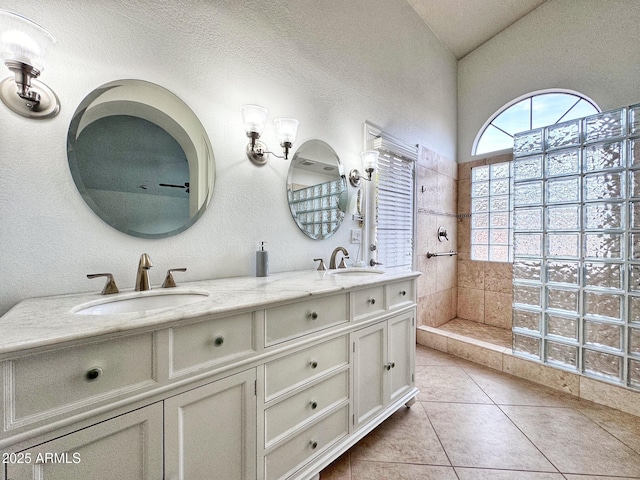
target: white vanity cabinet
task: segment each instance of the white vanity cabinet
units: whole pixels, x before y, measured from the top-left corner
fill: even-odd
[[[14,454],[4,458],[8,480],[157,480],[163,478],[163,420],[162,401],[78,431]]]
[[[382,412],[385,408],[411,390],[414,384],[415,342],[415,311],[409,311],[353,332],[351,336],[353,359],[353,376],[354,380],[353,423],[356,428],[360,427]]]
[[[31,342],[25,333],[24,348],[3,349],[3,336],[0,341],[0,454],[8,456],[0,466],[0,480],[110,480],[114,478],[129,480],[309,480],[417,394],[414,383],[416,274],[411,272],[357,278],[323,275],[314,271],[275,275],[266,279],[227,279],[240,285],[229,301],[220,293],[231,288],[225,281],[205,283],[211,288],[212,306],[158,317],[129,317],[138,324],[128,330],[122,318],[98,317],[91,319],[74,317],[70,306],[61,307],[59,328],[84,321],[82,335]],[[20,340],[19,328],[10,333],[0,318],[0,331]],[[55,317],[42,332],[55,332]],[[42,302],[51,311],[55,311],[55,299]],[[281,295],[277,291],[278,281],[285,285]],[[33,308],[25,316],[25,323],[33,317]],[[85,332],[95,327],[95,335]]]
[[[165,480],[183,480],[217,478],[228,480],[250,480],[255,478],[256,462],[256,421],[255,368],[251,370],[199,387],[164,400],[164,416]]]

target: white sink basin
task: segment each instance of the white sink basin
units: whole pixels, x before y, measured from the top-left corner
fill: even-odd
[[[89,305],[81,305],[73,312],[82,315],[108,315],[124,313],[145,312],[175,307],[190,304],[204,300],[208,297],[208,293],[180,292],[161,292],[155,293],[142,293],[135,296],[124,298],[110,298],[102,302]]]
[[[382,270],[367,268],[355,268],[338,269],[328,272],[332,275],[347,276],[366,276],[371,275],[382,274],[385,272]]]

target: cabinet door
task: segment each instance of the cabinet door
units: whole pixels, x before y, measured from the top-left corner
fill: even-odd
[[[114,480],[156,480],[162,478],[163,472],[162,458],[163,448],[162,403],[157,403],[59,438],[23,452],[17,458],[24,463],[7,465],[7,478],[13,480]]]
[[[256,419],[255,370],[250,370],[194,389],[165,400],[165,480],[187,480],[212,478],[228,480],[242,480],[256,478]]]
[[[397,316],[388,320],[388,361],[391,368],[389,371],[390,393],[390,403],[395,401],[413,387],[414,381],[415,345],[415,341],[414,312],[409,313]]]
[[[387,322],[385,321],[357,331],[352,334],[353,369],[354,387],[354,423],[356,427],[364,423],[381,411],[385,407],[388,394],[386,378],[387,350]]]

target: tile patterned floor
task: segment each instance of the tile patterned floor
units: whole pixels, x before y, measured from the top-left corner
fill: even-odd
[[[418,345],[416,360],[416,383],[420,391],[417,402],[410,409],[402,408],[321,473],[321,480],[615,480],[640,479],[640,418],[599,405]]]

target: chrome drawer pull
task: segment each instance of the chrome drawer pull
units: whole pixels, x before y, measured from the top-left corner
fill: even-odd
[[[315,320],[317,319],[319,315],[318,314],[317,312],[313,311],[308,315],[310,319]]]
[[[313,370],[314,369],[317,368],[318,364],[318,362],[316,361],[312,361],[310,362],[309,363],[309,364]]]
[[[213,342],[216,347],[221,346],[223,345],[224,341],[224,337],[220,335],[220,336],[215,337]]]
[[[318,403],[314,401],[310,402],[311,409],[313,410],[317,409],[318,405]]]
[[[310,441],[310,445],[311,449],[315,449],[314,450],[318,447],[318,443],[319,442],[311,440],[313,441]]]
[[[374,305],[376,302],[375,298],[371,298],[368,300],[368,304],[369,303],[372,305]]]
[[[102,374],[103,370],[99,367],[94,367],[92,368],[86,372],[85,376],[86,380],[91,381],[93,381],[99,378]]]

